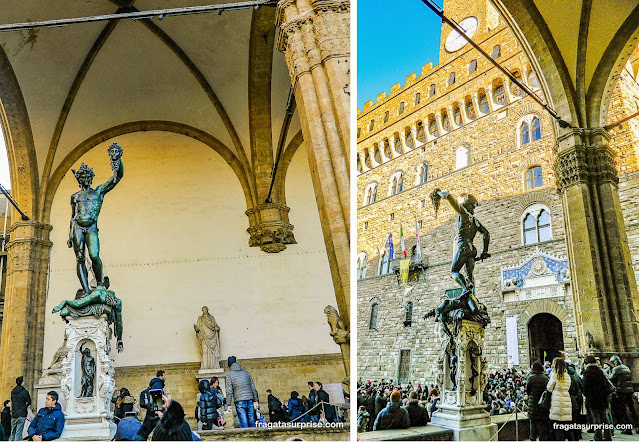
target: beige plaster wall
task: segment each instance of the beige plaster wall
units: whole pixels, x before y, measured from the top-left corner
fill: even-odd
[[[113,354],[117,366],[127,366],[198,361],[199,357],[193,325],[203,305],[208,305],[221,328],[221,350],[224,358],[231,354],[244,358],[334,353],[337,349],[329,335],[323,308],[335,299],[304,146],[300,147],[289,167],[287,182],[287,205],[291,208],[290,217],[298,243],[277,254],[269,254],[248,246],[246,207],[244,195],[233,171],[216,152],[195,140],[171,133],[148,132],[126,135],[99,145],[80,159],[93,168],[96,174],[94,185],[102,184],[111,174],[105,148],[114,140],[124,147],[125,178],[105,199],[99,221],[102,260],[113,289],[123,301],[125,353]],[[79,188],[70,170],[57,191],[51,213],[52,235],[51,265],[45,330],[44,367],[48,366],[62,340],[64,323],[60,317],[49,312],[63,299],[72,299],[79,286],[75,271],[75,257],[66,244],[70,212],[69,197]]]

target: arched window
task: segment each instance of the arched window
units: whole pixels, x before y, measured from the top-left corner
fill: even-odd
[[[366,205],[372,204],[372,203],[376,202],[377,194],[377,185],[376,183],[372,183],[367,187],[366,194]]]
[[[362,173],[363,171],[361,159],[358,154],[357,156],[356,165],[358,172]]]
[[[368,262],[368,260],[367,253],[363,252],[359,254],[357,264],[357,279],[360,280],[366,277],[366,273]]]
[[[392,158],[392,152],[389,141],[390,140],[386,139],[384,141],[384,154],[386,157],[387,158]]]
[[[419,184],[422,184],[427,182],[428,176],[428,165],[429,164],[425,163],[421,166],[420,171],[420,177]]]
[[[404,179],[403,175],[400,171],[394,175],[392,179],[391,190],[391,195],[394,195],[403,191],[403,187]]]
[[[456,169],[459,169],[468,166],[470,162],[470,152],[469,148],[465,146],[462,146],[457,149],[456,156]]]
[[[455,72],[451,72],[449,75],[448,80],[448,85],[450,86],[455,83]]]
[[[360,138],[361,136],[361,128],[358,128],[357,131],[357,138]]]
[[[529,125],[525,122],[521,124],[520,131],[520,143],[522,146],[529,143],[530,141],[530,132]]]
[[[541,130],[540,117],[535,114],[528,114],[519,120],[518,132],[519,138],[519,143],[521,147],[533,141],[539,140],[542,134]]]
[[[449,132],[451,131],[451,124],[448,116],[448,112],[446,110],[442,110],[441,116],[442,118],[442,126],[444,130],[444,131]]]
[[[369,324],[369,329],[376,329],[377,318],[378,312],[378,305],[379,304],[375,303],[371,305],[371,310]]]
[[[369,127],[369,131],[372,131],[374,128],[374,119],[371,119],[370,122]]]
[[[405,104],[404,102],[400,102],[399,109],[399,114],[402,114],[404,112]]]
[[[532,119],[531,129],[532,141],[540,140],[541,136],[541,132],[540,119],[536,117]]]
[[[471,74],[474,73],[477,69],[477,60],[472,60],[469,65],[468,71],[470,75]]]
[[[522,218],[523,241],[524,245],[529,245],[551,240],[552,238],[550,213],[547,207],[540,204],[535,204],[526,209]]]
[[[525,186],[525,190],[531,190],[543,186],[542,172],[542,168],[539,166],[535,166],[530,168],[526,171],[524,176]]]
[[[429,94],[431,97],[435,95],[436,93],[436,86],[435,84],[431,84],[429,90]]]
[[[417,125],[417,141],[424,143],[426,140],[423,122],[421,120]]]
[[[405,308],[405,317],[404,326],[409,327],[410,327],[412,323],[413,303],[410,301],[406,303]]]
[[[419,92],[417,92],[415,96],[415,105],[419,104],[421,100],[421,97]]]
[[[386,111],[384,115],[384,117],[383,122],[386,123],[388,122],[389,116],[389,111]]]
[[[501,55],[501,49],[500,45],[495,45],[497,46],[494,46],[491,52],[491,58],[496,59],[498,59]]]
[[[384,275],[390,273],[391,268],[390,265],[390,256],[388,252],[386,250],[382,250],[382,252],[380,258],[380,266],[379,273],[380,275]]]

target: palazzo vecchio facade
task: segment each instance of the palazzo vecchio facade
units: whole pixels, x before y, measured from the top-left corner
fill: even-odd
[[[475,265],[476,296],[487,306],[491,321],[486,330],[486,354],[490,369],[517,366],[527,369],[533,360],[551,360],[563,351],[574,361],[585,352],[578,346],[562,207],[555,170],[556,140],[551,116],[450,28],[443,24],[438,65],[426,64],[419,73],[408,74],[403,85],[398,82],[357,111],[357,227],[358,377],[362,379],[399,379],[402,383],[434,382],[440,341],[433,318],[423,320],[424,313],[440,304],[444,296],[454,296],[458,286],[449,275],[456,229],[456,213],[443,201],[436,219],[429,195],[436,187],[458,197],[466,193],[473,194],[481,203],[474,214],[490,232],[490,258]],[[445,13],[456,20],[487,53],[543,98],[537,77],[517,40],[489,1],[447,0],[444,5]],[[639,268],[639,235],[638,174],[639,124],[636,118],[612,129],[610,147],[615,151],[620,197],[635,274]],[[608,115],[608,125],[636,112],[639,105],[637,77],[639,53],[636,49],[616,83]],[[419,228],[422,266],[412,266],[406,291],[399,283],[394,271],[400,257],[400,222],[403,228],[408,256],[414,254],[415,234]],[[394,238],[395,262],[390,261],[385,245],[390,231]],[[476,238],[476,246],[481,250],[481,238]]]

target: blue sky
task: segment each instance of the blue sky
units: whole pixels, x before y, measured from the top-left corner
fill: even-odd
[[[404,85],[406,76],[413,72],[421,75],[421,67],[431,61],[435,66],[438,62],[439,40],[442,25],[440,19],[420,0],[397,0],[393,1],[371,0],[357,0],[357,106],[361,109],[366,101],[371,100],[375,101],[376,96],[383,91],[389,92],[392,84],[399,82]],[[441,7],[444,0],[434,0]]]

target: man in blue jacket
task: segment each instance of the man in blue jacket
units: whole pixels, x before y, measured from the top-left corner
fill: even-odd
[[[60,438],[62,432],[65,424],[65,417],[58,400],[58,394],[54,391],[49,391],[45,399],[45,407],[40,409],[28,428],[28,432],[30,440],[37,441],[48,441]]]

